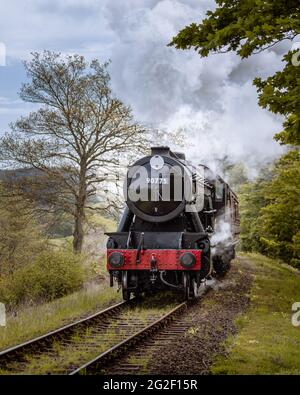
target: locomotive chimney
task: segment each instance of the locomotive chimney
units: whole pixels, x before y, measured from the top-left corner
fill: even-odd
[[[171,156],[170,155],[170,148],[165,146],[160,146],[162,147],[152,147],[151,150],[151,154],[152,156],[157,155]]]

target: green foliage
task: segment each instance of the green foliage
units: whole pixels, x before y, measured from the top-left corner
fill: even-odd
[[[300,14],[299,2],[296,0],[278,0],[275,2],[271,0],[216,0],[217,8],[213,11],[207,11],[207,17],[199,24],[193,23],[189,26],[185,27],[178,35],[174,37],[170,45],[174,45],[178,48],[183,49],[188,49],[193,47],[199,52],[201,56],[206,56],[213,51],[218,52],[220,51],[227,52],[232,50],[237,52],[243,58],[247,57],[254,52],[259,51],[283,39],[292,38],[298,34],[300,29]]]
[[[85,273],[79,256],[67,251],[59,251],[49,250],[38,255],[32,263],[20,268],[10,275],[0,278],[0,300],[11,307],[24,302],[28,302],[49,301],[70,293],[79,290],[82,285],[85,278]]]
[[[7,326],[0,329],[0,349],[11,347],[22,342],[44,334],[68,323],[94,313],[98,310],[105,308],[110,305],[121,301],[121,294],[117,293],[115,288],[110,288],[106,282],[103,284],[94,284],[88,287],[85,287],[79,291],[47,303],[39,304],[35,304],[31,306],[20,306],[7,314]]]
[[[269,110],[274,113],[283,115],[287,118],[283,124],[285,130],[275,135],[275,139],[285,144],[289,144],[300,145],[300,66],[296,67],[292,64],[291,59],[294,52],[289,52],[284,58],[286,64],[283,70],[268,78],[264,81],[260,78],[255,78],[254,83],[258,89],[259,95],[259,102],[260,106]]]
[[[264,171],[256,181],[241,186],[239,197],[240,199],[241,223],[241,246],[244,251],[257,251],[273,257],[279,258],[295,266],[300,267],[300,153],[297,151],[290,151],[277,162],[271,173]]]
[[[47,242],[40,227],[36,223],[33,213],[33,209],[28,201],[24,200],[22,196],[6,194],[6,190],[3,185],[0,185],[0,275],[11,273],[18,268],[26,265],[47,246]]]
[[[226,353],[217,357],[212,368],[212,373],[218,374],[300,374],[300,334],[299,327],[294,327],[291,322],[292,306],[294,302],[300,300],[300,286],[299,277],[292,268],[283,266],[274,260],[257,254],[248,254],[244,257],[255,270],[254,282],[250,292],[251,308],[236,320],[238,334],[226,340]]]
[[[256,180],[245,184],[240,187],[239,192],[240,213],[241,221],[241,244],[242,250],[251,252],[254,251],[265,252],[260,240],[261,236],[261,219],[260,212],[262,208],[266,206],[267,202],[264,192],[264,188],[271,178],[272,176],[272,172],[270,168],[266,166],[260,173]]]
[[[292,237],[293,245],[294,256],[291,260],[291,264],[296,267],[299,268],[300,268],[300,231],[299,231]]]
[[[269,0],[216,0],[217,6],[215,10],[207,12],[207,17],[199,24],[193,23],[180,31],[170,44],[180,49],[188,49],[193,48],[198,51],[203,58],[212,52],[225,52],[234,51],[244,59],[252,54],[260,52],[287,38],[291,40],[300,32],[300,9],[298,0],[279,0],[275,1]],[[274,137],[283,144],[290,144],[299,145],[300,139],[299,111],[300,68],[291,63],[292,52],[288,52],[283,59],[285,66],[283,70],[263,81],[259,78],[254,80],[259,92],[259,103],[263,108],[267,108],[271,111],[285,116],[284,129]]]
[[[264,192],[266,199],[270,202],[261,210],[262,218],[262,242],[266,247],[271,256],[278,257],[288,261],[293,260],[294,265],[300,257],[299,252],[299,245],[297,248],[297,243],[299,243],[300,219],[300,153],[297,151],[291,151],[279,160],[274,169],[274,176],[271,182],[267,184]]]

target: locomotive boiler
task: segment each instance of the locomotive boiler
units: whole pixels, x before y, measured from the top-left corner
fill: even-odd
[[[166,289],[174,290],[182,293],[185,299],[198,296],[201,284],[212,275],[223,276],[230,267],[230,261],[235,257],[235,245],[238,241],[239,227],[238,201],[236,195],[222,178],[216,175],[206,166],[195,166],[186,160],[184,154],[171,151],[168,147],[153,147],[149,156],[145,156],[129,167],[124,185],[125,209],[116,232],[108,233],[107,252],[107,269],[110,275],[111,287],[116,280],[122,289],[124,301],[130,299],[131,295],[150,292],[156,292]]]

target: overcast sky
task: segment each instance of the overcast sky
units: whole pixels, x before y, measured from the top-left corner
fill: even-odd
[[[113,90],[125,103],[131,105],[138,120],[154,126],[171,130],[184,129],[189,137],[186,149],[191,157],[202,162],[227,155],[236,160],[244,160],[253,167],[279,154],[281,149],[271,137],[281,129],[281,119],[258,107],[256,90],[252,85],[253,78],[258,75],[264,77],[269,76],[282,67],[281,57],[290,47],[290,43],[280,44],[269,51],[242,61],[234,54],[212,55],[202,60],[194,51],[179,51],[166,46],[173,36],[183,27],[193,21],[201,21],[208,9],[214,8],[214,1],[210,0],[22,0],[1,1],[0,25],[0,41],[5,44],[7,53],[6,66],[0,66],[0,134],[8,130],[8,123],[32,109],[32,105],[23,103],[17,96],[21,83],[26,79],[21,61],[30,57],[30,52],[47,49],[69,53],[79,53],[91,59],[96,57],[102,61],[112,60],[110,67]]]

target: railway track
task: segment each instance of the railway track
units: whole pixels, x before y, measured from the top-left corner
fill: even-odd
[[[138,343],[147,338],[158,331],[166,326],[172,321],[181,313],[186,310],[188,306],[187,302],[183,302],[177,306],[169,312],[163,316],[131,336],[102,353],[92,360],[81,366],[69,374],[71,375],[84,374],[101,374],[106,368],[108,363],[109,365],[120,356],[129,351],[133,347]]]
[[[162,306],[162,302],[158,300],[151,306],[147,306],[149,300],[138,302],[134,299],[128,302],[122,302],[90,316],[36,338],[0,352],[0,374],[68,374],[91,373],[100,368],[104,363],[117,355],[126,348],[131,346],[173,320],[176,315],[186,307],[185,302],[178,305]]]
[[[152,346],[159,347],[163,347],[168,341],[172,339],[174,335],[184,335],[191,325],[188,318],[185,322],[181,322],[178,316],[182,316],[185,311],[196,304],[198,300],[188,302],[182,302],[158,319],[118,344],[113,345],[113,346],[93,359],[74,370],[70,375],[87,374],[91,375],[100,374],[128,374],[145,373],[143,369],[145,354],[151,355],[151,350]],[[210,289],[216,286],[217,281],[214,279],[208,281],[199,293],[199,297],[205,294]],[[159,342],[157,343],[154,337],[158,338]],[[134,347],[141,344],[143,347]],[[155,370],[151,373],[155,374]],[[133,360],[130,358],[134,356]]]
[[[168,354],[173,348],[178,339],[179,338],[183,338],[189,334],[193,334],[195,330],[194,324],[192,316],[194,311],[200,307],[196,303],[189,306],[189,308],[186,314],[180,316],[158,331],[154,332],[152,336],[145,337],[138,346],[128,350],[125,349],[120,351],[120,358],[115,358],[103,365],[102,374],[109,375],[124,375],[147,374],[157,374],[157,367],[156,363],[158,354],[164,353]],[[93,374],[97,374],[96,364],[93,369],[89,369],[86,373]]]
[[[0,352],[0,374],[62,374],[66,375],[89,374],[101,374],[112,371],[109,369],[115,362],[119,368],[111,370],[120,373],[124,372],[133,373],[141,370],[139,364],[130,362],[130,353],[134,349],[136,354],[135,344],[143,343],[145,347],[144,351],[153,345],[152,338],[157,335],[162,344],[175,334],[182,333],[189,329],[188,321],[182,324],[177,318],[194,303],[182,302],[176,304],[172,298],[172,303],[167,304],[161,295],[159,298],[149,299],[138,301],[133,299],[128,302],[121,302],[97,313],[36,338]],[[203,289],[203,294],[213,285],[211,284]],[[138,359],[146,354],[138,351]],[[124,360],[123,365],[118,362]]]
[[[129,302],[121,302],[106,309],[62,327],[30,340],[22,343],[10,348],[0,351],[0,372],[14,373],[15,372],[20,373],[24,370],[26,363],[30,358],[32,356],[38,356],[45,352],[50,351],[53,346],[56,342],[68,342],[69,339],[80,330],[84,330],[93,326],[97,326],[100,328],[104,328],[107,324],[107,320],[110,317],[120,313],[124,308],[128,306]]]

